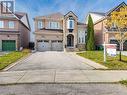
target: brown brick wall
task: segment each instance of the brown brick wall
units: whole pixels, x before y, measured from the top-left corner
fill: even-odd
[[[95,38],[95,43],[96,45],[100,45],[103,44],[103,22],[100,22],[94,25]]]

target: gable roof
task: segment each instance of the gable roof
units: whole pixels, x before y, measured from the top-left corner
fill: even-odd
[[[74,14],[78,19],[77,15],[72,11],[69,11],[68,13],[63,16],[65,16],[69,14],[70,13]]]
[[[105,13],[95,12],[89,12],[92,13],[97,14],[102,16],[103,17],[99,19],[93,24],[96,24],[106,19],[108,15],[114,11],[119,9],[119,8],[123,6],[127,6],[127,4],[124,2],[121,3],[117,6]]]
[[[15,14],[20,20],[25,14],[26,16],[26,13],[20,12],[15,12]]]
[[[103,12],[89,12],[89,13],[98,15],[105,16],[107,14]]]
[[[127,4],[124,2],[121,3],[117,6],[107,12],[106,15],[108,15],[112,12],[118,9],[123,6],[127,6]]]
[[[63,18],[64,15],[62,13],[58,12],[56,13],[50,14],[44,17],[51,18]]]
[[[105,13],[101,12],[89,12],[86,18],[85,24],[86,23],[87,24],[88,23],[88,19],[89,15],[91,15],[93,22],[94,23],[95,23],[101,19],[105,17]]]
[[[27,27],[25,28],[28,28],[30,31],[31,29],[28,17],[27,13],[21,12],[15,12],[14,14],[18,17],[22,24],[23,24]]]
[[[3,6],[3,4],[2,3],[0,3],[0,6],[7,8],[7,10],[9,10],[11,14],[13,15],[16,19],[19,20],[28,30],[31,30],[30,23],[29,22],[28,16],[27,13],[24,13],[24,12],[12,12],[11,10],[9,10],[9,8],[7,6]],[[22,20],[22,18],[25,18],[25,20]],[[25,21],[25,20],[27,20]]]
[[[53,19],[51,18],[56,19],[60,19],[64,17],[64,15],[59,12],[55,13],[54,13],[43,16],[38,16],[34,18],[40,19],[44,18],[48,18]]]

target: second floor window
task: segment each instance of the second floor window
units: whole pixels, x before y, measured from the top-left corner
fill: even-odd
[[[74,21],[70,21],[70,27],[72,30],[73,26],[73,24],[72,26],[73,22]]]
[[[4,28],[4,21],[0,21],[0,28]]]
[[[43,22],[42,21],[38,21],[38,29],[42,29],[43,27]]]
[[[49,28],[52,29],[59,29],[60,28],[59,23],[60,22],[49,22]]]
[[[9,21],[9,22],[8,24],[9,28],[14,28],[15,24],[14,26],[14,21]]]
[[[74,20],[68,20],[67,23],[67,29],[74,29]]]

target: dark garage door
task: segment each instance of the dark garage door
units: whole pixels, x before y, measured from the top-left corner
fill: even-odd
[[[16,49],[16,47],[15,40],[2,40],[2,51],[15,51]]]

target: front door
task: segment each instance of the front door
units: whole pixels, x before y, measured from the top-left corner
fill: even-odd
[[[74,36],[71,34],[70,33],[67,37],[67,46],[69,47],[73,47],[74,45]]]

